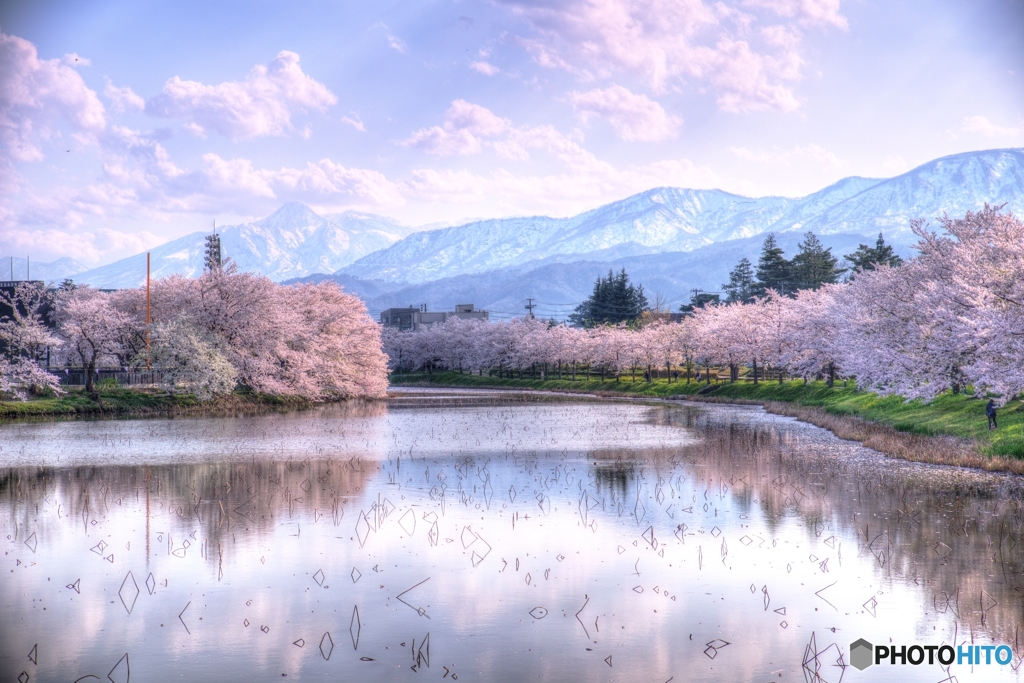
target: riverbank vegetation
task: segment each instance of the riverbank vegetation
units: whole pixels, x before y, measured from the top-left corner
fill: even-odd
[[[392,374],[392,384],[398,386],[436,386],[524,389],[589,393],[600,395],[688,399],[700,401],[760,404],[777,413],[793,416],[830,429],[842,438],[850,438],[892,455],[906,459],[1024,472],[1024,460],[1013,467],[999,461],[1006,458],[1024,459],[1024,401],[1013,401],[999,410],[997,430],[988,430],[984,401],[966,394],[948,392],[928,402],[919,399],[908,402],[897,396],[885,396],[858,390],[852,380],[829,387],[827,381],[788,380],[781,383],[748,381],[702,383],[659,379],[632,381],[627,377],[602,381],[598,378],[586,379],[580,374],[577,380],[532,378],[514,379],[447,371]],[[901,439],[892,432],[921,437],[949,437],[941,440]],[[825,417],[852,418],[841,424]],[[933,451],[935,457],[929,457],[927,451]]]
[[[26,400],[0,401],[0,419],[73,416],[94,417],[169,415],[201,413],[205,415],[252,413],[312,406],[312,402],[297,396],[283,396],[240,391],[224,394],[202,401],[191,394],[175,393],[156,388],[101,386],[94,393],[87,393],[82,388],[71,389],[61,394],[48,397],[34,396]]]

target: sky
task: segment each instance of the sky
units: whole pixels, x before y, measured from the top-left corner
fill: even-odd
[[[420,225],[519,215],[569,216],[656,186],[716,188],[749,196],[803,196],[847,176],[892,177],[937,157],[965,151],[1024,146],[1024,0],[560,0],[479,0],[171,2],[17,0],[0,4],[0,253],[44,262],[68,255],[88,266],[102,265],[195,231],[265,217],[287,201],[302,201],[321,214],[356,209]]]

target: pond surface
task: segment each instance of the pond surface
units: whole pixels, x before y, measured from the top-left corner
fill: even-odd
[[[750,407],[528,398],[484,392],[409,392],[389,404],[353,404],[262,416],[5,424],[0,427],[0,681],[418,681],[586,681],[1017,680],[1024,647],[1024,492],[1017,478],[893,461],[812,426]],[[850,644],[860,638],[883,645],[1009,645],[1012,664],[850,667]]]

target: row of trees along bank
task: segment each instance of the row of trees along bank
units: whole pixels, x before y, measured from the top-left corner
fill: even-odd
[[[992,391],[1000,404],[1024,391],[1024,222],[989,206],[959,219],[939,218],[942,233],[932,231],[924,221],[913,221],[919,256],[901,264],[882,241],[858,251],[860,266],[846,283],[824,283],[786,295],[775,289],[764,265],[782,255],[768,242],[757,273],[765,295],[738,295],[733,302],[699,308],[677,324],[652,315],[640,324],[625,323],[571,327],[528,318],[500,324],[453,319],[418,333],[385,330],[384,342],[392,370],[431,370],[435,368],[505,375],[536,368],[574,378],[580,373],[647,375],[662,367],[672,380],[699,372],[709,381],[713,366],[727,368],[733,381],[744,366],[757,383],[768,374],[780,381],[786,376],[855,377],[861,389],[928,400],[947,390],[960,391],[968,386],[981,395]],[[610,275],[594,288],[628,291],[628,282]],[[600,316],[581,306],[579,323],[596,323]]]
[[[297,396],[312,400],[353,397],[382,397],[387,391],[387,370],[378,325],[368,316],[363,302],[330,282],[313,285],[282,286],[260,275],[239,272],[231,264],[193,279],[175,275],[153,281],[151,289],[151,325],[146,325],[147,305],[145,288],[108,292],[67,283],[55,292],[26,282],[5,302],[14,314],[0,324],[0,394],[22,398],[33,392],[61,392],[57,377],[42,367],[45,358],[55,367],[73,366],[85,370],[86,391],[94,394],[96,370],[106,367],[158,370],[164,386],[174,392],[189,392],[202,401],[241,387],[260,393]]]

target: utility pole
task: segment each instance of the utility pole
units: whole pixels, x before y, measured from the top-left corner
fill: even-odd
[[[533,309],[537,306],[533,302],[533,298],[528,298],[528,303],[523,307],[530,312],[528,318],[532,319],[534,318]]]
[[[146,292],[146,361],[147,371],[151,370],[150,355],[150,337],[151,315],[151,273],[150,262],[151,264],[150,252],[147,252],[147,269]]]

